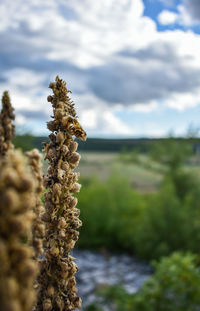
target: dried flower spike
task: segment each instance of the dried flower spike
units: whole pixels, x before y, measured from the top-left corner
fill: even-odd
[[[6,90],[3,94],[2,101],[2,109],[0,115],[0,155],[3,156],[6,154],[7,150],[11,149],[13,148],[13,144],[11,142],[15,132],[15,128],[12,122],[15,119],[14,110],[11,104],[9,95],[7,91]]]
[[[45,158],[49,160],[50,165],[48,169],[48,174],[44,180],[44,186],[49,190],[45,194],[45,207],[46,211],[43,215],[43,219],[46,223],[46,232],[44,241],[45,249],[44,253],[45,259],[42,263],[42,269],[40,274],[39,283],[40,287],[39,292],[39,298],[36,310],[48,311],[52,310],[57,311],[59,310],[64,311],[74,310],[81,307],[81,300],[77,295],[76,282],[74,275],[78,269],[74,262],[74,258],[69,254],[78,238],[79,233],[76,229],[81,226],[81,222],[78,217],[79,211],[76,207],[77,199],[73,197],[73,192],[78,192],[81,186],[77,184],[78,176],[73,170],[78,164],[80,156],[76,151],[77,145],[73,138],[73,135],[83,140],[86,140],[86,133],[79,124],[73,104],[68,96],[69,92],[66,87],[66,83],[57,76],[55,83],[50,83],[50,87],[53,91],[53,95],[48,96],[48,101],[52,103],[53,109],[53,120],[47,123],[47,127],[53,133],[49,135],[50,143],[44,143]]]
[[[32,260],[33,254],[33,250],[29,245],[28,241],[30,240],[33,215],[32,210],[34,200],[33,195],[33,187],[32,178],[27,170],[28,168],[25,163],[22,154],[18,151],[9,150],[6,157],[3,158],[0,162],[0,242],[0,310],[5,311],[31,311],[34,303],[35,303],[35,292],[33,288],[33,284],[37,269],[36,263]]]
[[[43,247],[42,240],[44,236],[45,232],[45,227],[43,222],[41,219],[41,215],[44,211],[44,209],[41,200],[41,196],[43,189],[42,165],[41,162],[41,155],[37,149],[33,149],[32,151],[26,152],[33,177],[34,177],[35,187],[35,191],[34,195],[35,201],[33,209],[34,214],[34,218],[32,230],[32,241],[35,252],[35,259],[38,259],[39,256],[42,255],[43,251]]]

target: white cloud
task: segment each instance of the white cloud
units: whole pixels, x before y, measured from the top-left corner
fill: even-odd
[[[187,9],[184,5],[179,5],[178,8],[178,12],[177,21],[180,25],[187,26],[191,26],[195,24],[196,23],[195,21],[189,13]]]
[[[169,107],[180,111],[184,111],[186,109],[193,108],[199,105],[200,105],[200,89],[196,90],[192,95],[192,93],[188,93],[180,94],[181,93],[174,94],[169,98],[164,101],[165,105]]]
[[[87,126],[87,129],[92,129],[92,130],[96,128],[97,120],[97,113],[92,109],[89,109],[82,111],[80,119],[80,122],[85,129]]]
[[[158,20],[161,24],[166,25],[174,24],[175,23],[188,27],[196,25],[200,23],[200,1],[198,0],[183,0],[182,4],[178,5],[177,8],[177,13],[167,10],[163,10],[158,16]]]
[[[133,130],[123,122],[110,111],[107,111],[103,112],[103,118],[104,124],[101,129],[102,133],[111,133],[115,135],[123,135],[130,136],[133,134]]]
[[[157,101],[151,100],[153,101],[151,101],[147,104],[136,104],[131,107],[133,111],[144,113],[148,113],[158,109],[158,105],[159,106]]]
[[[2,56],[0,88],[10,90],[14,105],[21,114],[24,121],[32,117],[27,111],[34,112],[32,119],[36,118],[37,113],[40,109],[44,118],[52,109],[46,101],[46,96],[49,92],[47,83],[58,73],[67,81],[73,93],[72,97],[76,103],[80,119],[89,131],[96,131],[108,133],[122,133],[126,135],[135,133],[133,128],[126,125],[115,113],[114,108],[118,106],[133,108],[136,112],[149,113],[158,109],[160,102],[165,102],[167,106],[180,110],[186,109],[199,104],[198,86],[200,85],[200,36],[190,31],[185,32],[180,30],[157,32],[155,22],[150,18],[143,16],[144,5],[142,0],[101,0],[97,1],[89,0],[43,0],[17,1],[4,0],[0,5],[0,60]],[[176,17],[180,23],[190,23],[192,14],[188,15],[182,4],[179,8],[179,16],[169,11],[163,11],[159,17],[162,23],[174,23]]]
[[[158,20],[160,24],[164,25],[175,24],[173,23],[177,22],[178,18],[178,14],[175,13],[167,10],[163,10],[158,16]]]
[[[110,132],[113,135],[122,135],[131,136],[133,133],[133,129],[126,125],[124,121],[120,120],[115,114],[116,109],[113,110],[111,106],[110,108],[104,101],[99,99],[98,97],[92,96],[89,94],[82,95],[76,95],[71,97],[77,102],[77,109],[80,121],[80,122],[87,132],[92,133],[97,133],[100,135],[109,135]]]
[[[26,118],[24,116],[20,115],[16,115],[15,122],[15,123],[17,126],[21,126],[26,124]]]
[[[7,71],[2,75],[10,82],[8,83],[16,87],[32,88],[37,87],[38,89],[39,85],[42,85],[46,78],[46,74],[42,73],[37,73],[31,70],[26,69],[22,68],[14,68],[12,69]]]
[[[124,48],[132,46],[132,40],[129,38],[135,38],[134,43],[135,49],[146,45],[155,31],[155,24],[150,18],[142,17],[144,6],[141,0],[124,0],[123,2],[111,0],[95,2],[91,0],[56,1],[50,1],[49,5],[45,4],[41,1],[37,6],[34,1],[24,2],[23,3],[19,0],[12,4],[9,0],[5,0],[0,7],[1,31],[9,31],[15,35],[14,40],[19,43],[20,40],[26,40],[28,46],[33,49],[30,53],[31,58],[36,49],[41,51],[46,58],[54,60],[67,60],[74,64],[85,68],[94,65],[102,64],[105,60],[105,58]],[[74,11],[77,18],[72,20],[64,18],[60,13],[60,4],[66,11],[70,8]],[[140,40],[142,35],[146,41]],[[4,14],[8,9],[10,14]],[[18,46],[19,51],[21,46]]]

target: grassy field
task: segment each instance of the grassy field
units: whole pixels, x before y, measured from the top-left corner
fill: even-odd
[[[131,158],[123,158],[120,153],[98,152],[81,152],[81,158],[80,163],[77,170],[80,174],[81,178],[86,178],[95,177],[103,181],[108,179],[112,172],[115,172],[121,176],[128,177],[133,188],[134,189],[140,191],[138,192],[147,193],[157,191],[158,188],[163,179],[163,175],[166,171],[167,168],[159,163],[151,160],[149,156],[140,154],[135,157]],[[193,159],[185,165],[185,169],[191,171],[200,178],[200,161],[197,159]],[[45,160],[44,167],[45,173],[47,168],[47,163]]]
[[[133,188],[142,192],[151,192],[156,190],[162,180],[162,174],[154,163],[148,163],[144,156],[140,156],[140,161],[136,163],[130,161],[126,162],[122,161],[120,157],[119,153],[99,153],[90,152],[86,153],[81,153],[81,159],[80,164],[78,170],[83,178],[88,177],[95,176],[102,180],[106,180],[110,175],[113,171],[122,176],[128,177]]]
[[[149,156],[139,154],[135,158],[126,160],[121,157],[120,153],[109,153],[87,152],[81,152],[81,160],[79,165],[78,170],[83,178],[88,177],[95,176],[102,180],[106,180],[110,175],[114,171],[115,171],[122,176],[128,177],[133,188],[141,192],[152,192],[157,190],[163,178],[163,174],[165,173],[167,168],[159,163],[151,160]],[[185,170],[193,172],[200,180],[200,163],[199,158],[192,158],[189,162],[185,164]]]

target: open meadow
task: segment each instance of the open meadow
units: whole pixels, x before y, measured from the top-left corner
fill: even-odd
[[[122,155],[120,152],[80,152],[81,156],[80,164],[78,170],[80,173],[81,178],[86,179],[86,178],[95,177],[101,180],[101,181],[105,181],[113,172],[117,172],[120,176],[126,176],[130,182],[132,188],[142,193],[154,192],[158,190],[161,183],[163,179],[163,176],[167,169],[165,165],[162,164],[151,159],[150,155],[139,154],[135,155],[127,152],[127,156]],[[193,172],[200,180],[200,157],[196,156],[191,158],[188,162],[184,164],[184,169],[189,172]]]

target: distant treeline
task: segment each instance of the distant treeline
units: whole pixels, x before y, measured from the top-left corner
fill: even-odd
[[[79,141],[79,150],[82,151],[106,152],[118,152],[123,150],[128,151],[135,149],[139,152],[144,153],[148,152],[150,148],[153,144],[163,142],[168,140],[170,138],[154,139],[143,138],[125,139],[112,139],[92,138],[88,138],[86,142]],[[33,148],[38,148],[40,151],[43,148],[42,143],[47,141],[50,139],[47,137],[36,137],[29,134],[25,134],[23,135],[17,135],[14,140],[15,146],[24,150],[24,151],[29,150]],[[175,140],[180,141],[190,141],[193,146],[194,151],[200,152],[200,138],[175,138]]]

